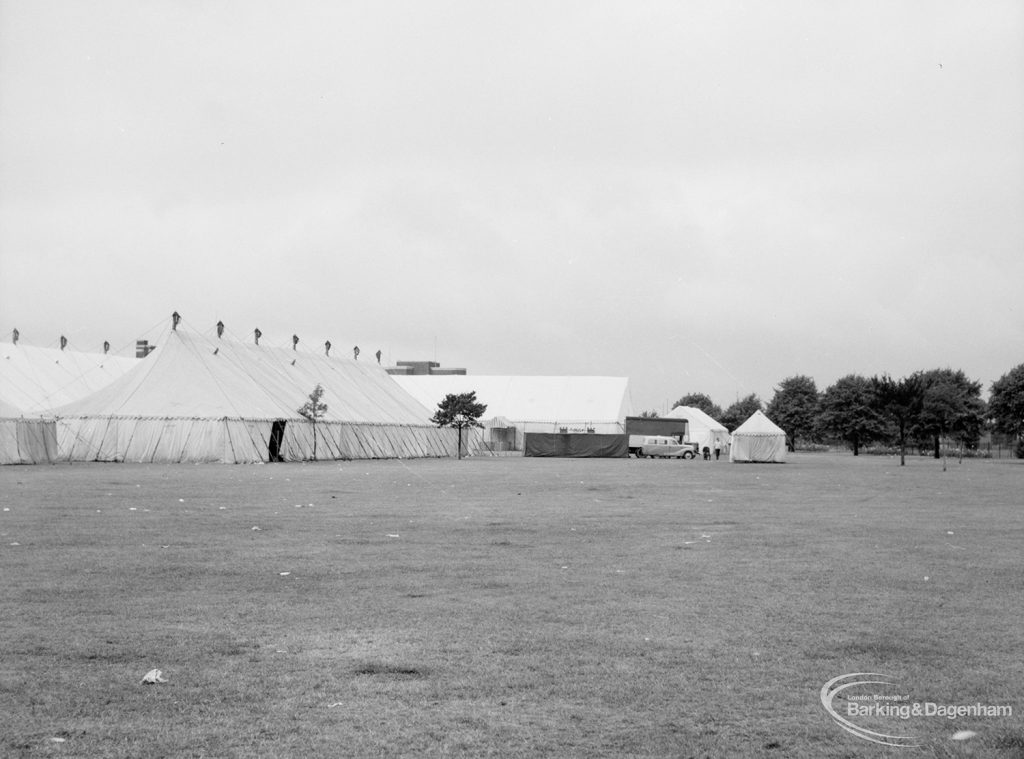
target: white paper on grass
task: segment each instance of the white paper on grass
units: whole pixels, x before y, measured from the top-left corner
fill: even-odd
[[[162,671],[159,669],[152,669],[144,675],[141,682],[145,684],[149,684],[164,683],[168,682],[162,675]]]

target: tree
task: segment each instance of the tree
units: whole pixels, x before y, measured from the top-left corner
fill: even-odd
[[[659,413],[655,410],[650,410],[648,411],[644,411],[639,414],[639,418],[659,418]]]
[[[448,394],[438,405],[438,409],[430,420],[441,427],[455,427],[458,431],[458,458],[461,459],[462,449],[462,429],[469,427],[482,427],[478,420],[485,412],[488,406],[477,402],[475,391],[459,394]]]
[[[766,413],[776,424],[786,431],[789,450],[795,450],[796,438],[810,435],[814,431],[819,399],[815,382],[811,377],[798,375],[786,379],[781,382],[768,406]]]
[[[723,411],[719,420],[725,427],[731,431],[736,429],[754,413],[759,410],[763,410],[763,404],[756,394],[751,394],[738,400]]]
[[[298,413],[312,423],[313,433],[313,460],[317,459],[317,434],[316,425],[319,419],[325,415],[328,407],[321,399],[324,393],[322,386],[317,384],[304,405],[298,409]]]
[[[837,437],[846,441],[851,445],[854,457],[859,455],[860,446],[872,441],[884,438],[886,433],[884,419],[874,403],[875,397],[871,381],[863,376],[852,374],[839,379],[821,394],[816,424],[819,431],[824,434]]]
[[[1024,363],[1008,372],[992,384],[987,416],[993,421],[995,431],[1013,436],[1016,441],[1016,454],[1018,458],[1024,458]]]
[[[875,404],[881,413],[890,419],[896,425],[900,454],[900,465],[905,466],[906,437],[910,428],[916,421],[920,413],[923,389],[919,376],[915,375],[898,380],[894,380],[886,374],[881,377],[873,377],[871,382],[875,398]]]
[[[979,440],[986,408],[980,396],[982,384],[971,380],[960,370],[952,370],[947,368],[918,373],[922,388],[922,399],[921,412],[913,431],[920,440],[929,439],[932,444],[934,458],[940,458],[941,442],[947,435],[956,434],[961,443],[974,448]]]
[[[697,408],[701,410],[716,420],[721,418],[723,414],[721,407],[714,403],[709,396],[703,393],[698,392],[686,394],[673,404],[673,408],[680,406],[685,406]]]

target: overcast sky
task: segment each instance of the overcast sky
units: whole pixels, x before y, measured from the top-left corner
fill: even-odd
[[[1024,4],[994,1],[595,2],[155,0],[0,0],[0,341],[16,327],[26,343],[99,350],[104,339],[129,352],[136,338],[164,330],[174,309],[198,332],[223,319],[231,335],[248,341],[257,326],[271,344],[333,345],[344,353],[384,351],[384,361],[431,359],[479,374],[628,375],[636,408],[665,410],[684,393],[702,391],[724,406],[752,391],[768,402],[781,379],[809,374],[822,390],[841,376],[952,367],[988,385],[1024,359]]]

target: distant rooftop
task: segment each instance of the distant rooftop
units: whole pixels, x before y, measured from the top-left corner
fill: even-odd
[[[393,375],[417,376],[430,375],[467,375],[466,368],[442,368],[438,362],[432,361],[397,361],[395,366],[386,368],[387,373]]]

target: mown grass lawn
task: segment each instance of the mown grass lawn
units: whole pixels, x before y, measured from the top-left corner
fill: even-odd
[[[254,466],[73,465],[0,468],[0,755],[16,757],[369,757],[379,756],[686,757],[1024,756],[1024,465],[969,459],[960,464],[912,458],[904,468],[888,458],[804,454],[783,465],[733,465],[723,461],[492,459],[354,462]],[[902,726],[920,738],[921,748],[883,748],[839,730],[822,707],[818,691],[832,677],[851,672],[888,673],[918,699],[947,704],[1010,704],[1012,718],[918,719]],[[161,668],[167,684],[142,685],[143,674]],[[965,728],[978,734],[963,742],[950,737]]]

